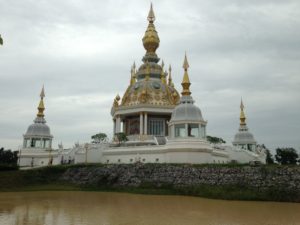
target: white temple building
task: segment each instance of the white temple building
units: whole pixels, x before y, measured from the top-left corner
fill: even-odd
[[[265,163],[265,155],[264,150],[258,147],[253,136],[248,130],[245,121],[244,105],[241,101],[240,127],[232,142],[234,146],[218,145],[211,145],[206,138],[206,128],[207,124],[202,115],[200,108],[194,104],[190,89],[191,84],[188,72],[189,64],[185,54],[183,68],[182,91],[180,95],[173,84],[170,65],[168,72],[164,70],[164,62],[157,64],[160,60],[156,53],[160,41],[154,25],[155,17],[152,4],[148,16],[148,26],[142,41],[146,52],[138,69],[135,64],[132,66],[129,84],[123,96],[116,95],[111,110],[114,137],[110,143],[94,144],[90,143],[82,144],[76,144],[72,149],[63,149],[61,145],[57,151],[52,149],[52,136],[44,118],[44,89],[42,89],[39,111],[33,125],[30,125],[24,137],[24,143],[20,155],[20,166],[35,166],[59,164],[64,162],[81,163],[134,163],[138,162],[145,163],[190,163],[194,164],[209,163],[228,163],[232,162],[241,163],[257,162]],[[128,141],[120,142],[117,138],[120,133],[126,135]]]

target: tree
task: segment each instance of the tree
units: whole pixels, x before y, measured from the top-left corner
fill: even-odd
[[[263,143],[261,147],[264,149],[265,149],[266,155],[266,164],[274,164],[274,160],[273,156],[268,148],[266,148],[266,147]]]
[[[17,165],[18,157],[18,152],[13,152],[10,150],[4,150],[4,148],[0,148],[0,164],[5,165]]]
[[[119,144],[123,142],[126,142],[128,139],[125,133],[121,132],[115,134],[115,138],[118,142]]]
[[[283,165],[292,164],[296,164],[297,162],[298,155],[295,149],[293,148],[277,148],[275,158],[277,162]]]
[[[92,143],[103,143],[108,141],[107,136],[105,133],[100,133],[96,134],[92,136],[91,135]]]
[[[215,144],[219,144],[226,143],[226,141],[221,138],[217,137],[209,136],[207,135],[206,137],[208,142]]]
[[[3,40],[0,34],[0,45],[3,45]]]

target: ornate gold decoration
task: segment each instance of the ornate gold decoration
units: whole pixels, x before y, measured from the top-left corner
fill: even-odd
[[[184,64],[183,62],[184,74],[183,79],[181,85],[182,83],[183,90],[181,94],[184,96],[190,96],[191,94],[191,93],[189,89],[189,88],[191,84],[189,78],[188,72],[187,71],[189,67],[189,64],[188,63],[186,54],[185,53]]]
[[[140,102],[145,103],[146,103],[147,99],[147,91],[145,88],[140,95],[139,100]]]
[[[172,80],[171,71],[172,71],[171,64],[169,66],[169,72],[168,85],[172,87],[174,87],[174,84]]]
[[[138,106],[141,104],[146,104],[165,107],[163,106],[175,106],[179,101],[180,96],[174,87],[171,75],[169,76],[169,80],[167,80],[168,73],[164,69],[164,61],[160,66],[158,63],[159,59],[155,52],[159,45],[159,38],[154,25],[155,17],[153,9],[152,4],[151,4],[148,16],[149,23],[143,38],[143,44],[146,50],[146,54],[143,58],[144,65],[143,63],[137,71],[135,67],[135,62],[132,66],[130,72],[131,75],[129,84],[122,98],[122,101],[120,102],[115,98],[113,103],[114,107]],[[156,79],[152,79],[152,76],[155,77],[160,73],[160,80]]]
[[[136,70],[135,65],[135,61],[133,65],[131,68],[131,76],[130,85],[134,85],[136,82],[136,72],[135,68]]]
[[[38,109],[37,117],[44,117],[44,112],[45,108],[44,104],[43,99],[45,96],[44,85],[43,85],[40,95],[40,101],[37,109]]]
[[[114,100],[113,107],[116,108],[119,106],[119,102],[120,98],[119,94],[117,94]]]

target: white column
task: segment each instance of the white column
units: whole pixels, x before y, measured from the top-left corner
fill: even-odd
[[[116,121],[116,133],[120,133],[121,125],[120,116],[117,116]]]
[[[122,122],[122,132],[125,133],[126,133],[126,121],[124,119]]]
[[[143,133],[143,114],[141,111],[140,116],[140,135],[144,134]]]
[[[147,118],[147,114],[145,111],[144,118],[144,134],[147,135],[147,121],[148,123]]]
[[[185,137],[188,137],[188,124],[185,124]]]

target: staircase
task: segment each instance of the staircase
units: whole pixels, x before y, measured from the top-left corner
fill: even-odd
[[[163,136],[155,136],[155,138],[156,138],[159,145],[165,145],[166,143],[166,138]]]

